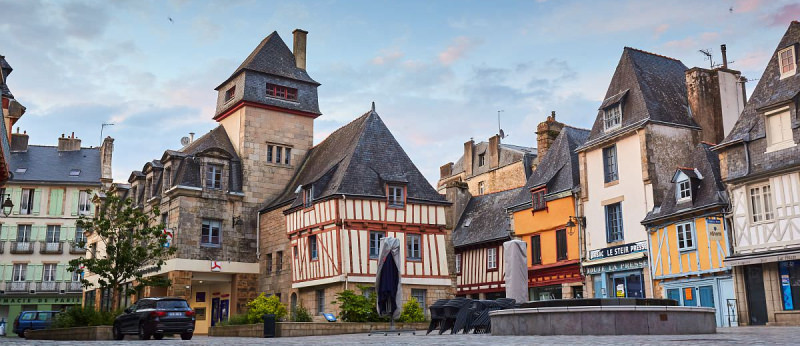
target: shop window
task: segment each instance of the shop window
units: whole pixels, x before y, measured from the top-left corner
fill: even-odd
[[[385,232],[377,231],[370,231],[369,236],[369,255],[371,259],[377,259],[379,255],[381,241],[385,236]]]
[[[535,235],[531,237],[531,261],[532,265],[542,264],[541,251],[541,240],[540,235]]]
[[[796,260],[792,261],[785,261],[779,262],[779,276],[783,306],[783,310],[791,311],[792,310],[800,310],[800,260]]]
[[[644,289],[644,284],[641,272],[635,272],[633,273],[615,273],[612,277],[611,284],[612,282],[611,293],[611,297],[624,298],[624,297],[631,298],[645,298]]]
[[[687,251],[695,249],[695,243],[694,234],[693,230],[692,223],[689,222],[685,223],[676,225],[676,229],[677,237],[678,247],[680,251]]]
[[[557,260],[566,260],[568,257],[567,240],[566,229],[556,230],[556,236]]]

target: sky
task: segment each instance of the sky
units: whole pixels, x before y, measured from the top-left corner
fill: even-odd
[[[710,50],[715,64],[720,62],[719,45],[726,44],[730,66],[752,80],[758,79],[791,20],[800,19],[800,3],[789,1],[731,0],[709,1],[160,1],[0,1],[0,52],[14,69],[8,80],[9,88],[28,111],[16,125],[30,135],[30,144],[55,145],[59,136],[74,132],[85,147],[100,145],[102,123],[112,123],[102,133],[115,138],[113,173],[115,181],[122,182],[147,162],[161,157],[165,149],[180,149],[180,138],[192,132],[202,135],[218,125],[212,120],[217,95],[214,88],[228,77],[265,36],[276,30],[290,47],[294,28],[308,30],[307,72],[322,85],[318,88],[321,116],[315,120],[314,143],[369,110],[371,102],[410,157],[433,185],[439,179],[439,166],[459,159],[467,140],[485,141],[498,132],[498,110],[505,143],[535,147],[535,126],[554,110],[558,120],[572,126],[590,128],[624,47],[632,47],[680,59],[688,67],[711,65],[698,50]],[[749,96],[756,81],[747,84]]]

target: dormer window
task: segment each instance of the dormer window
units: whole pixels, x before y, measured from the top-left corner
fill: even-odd
[[[778,52],[778,57],[780,76],[781,79],[795,75],[796,71],[796,61],[795,57],[794,46],[791,46]]]
[[[791,115],[789,107],[784,107],[779,109],[773,110],[765,113],[765,123],[768,147],[767,145],[766,151],[770,152],[788,148],[795,146],[791,123]]]
[[[211,189],[221,189],[222,171],[222,166],[217,164],[208,164],[206,171],[206,188]]]
[[[74,169],[70,170],[69,176],[71,176],[76,177],[80,175],[81,171],[80,169]]]
[[[680,202],[688,200],[691,200],[691,185],[690,180],[687,178],[677,183],[677,201]]]
[[[234,98],[235,92],[235,86],[232,86],[232,87],[225,91],[225,102],[227,102]]]
[[[311,207],[313,203],[314,193],[313,186],[309,186],[304,188],[303,189],[303,204],[304,208],[309,208]]]
[[[282,98],[280,99],[293,100],[291,101],[297,100],[297,89],[268,83],[266,86],[266,95],[271,97]]]
[[[401,185],[388,185],[388,203],[389,207],[394,208],[404,208],[405,204],[405,187]]]
[[[619,128],[621,124],[621,103],[617,103],[608,107],[604,109],[604,128],[606,131],[614,129]]]
[[[485,164],[485,153],[478,155],[478,166],[484,166]]]
[[[546,208],[546,202],[544,196],[546,193],[546,188],[542,188],[537,190],[532,191],[532,207],[534,211],[541,210]]]

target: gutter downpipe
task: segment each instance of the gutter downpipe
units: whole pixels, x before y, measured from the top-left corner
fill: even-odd
[[[345,230],[344,228],[346,219],[346,211],[347,206],[346,201],[346,195],[342,195],[344,204],[344,213],[341,214],[342,223],[342,227],[340,233],[340,239],[341,244],[345,244],[344,243],[343,235]],[[343,272],[345,284],[345,290],[348,290],[348,279],[349,265],[348,268],[343,268],[344,274]],[[348,244],[348,246],[352,246],[352,244]],[[341,213],[341,210],[338,211]],[[359,251],[361,250],[360,248]]]
[[[650,230],[646,228],[646,233],[648,244],[648,250],[647,254],[648,256],[647,260],[648,262],[648,268],[650,272],[649,278],[650,284],[650,297],[655,299],[654,289],[655,291],[654,284],[654,274],[653,263],[650,254],[652,253],[651,244],[651,235]]]
[[[257,211],[257,235],[256,241],[257,239],[257,244],[256,257],[259,262],[260,260],[260,216],[261,212]]]
[[[583,262],[583,248],[584,244],[582,234],[584,231],[584,229],[580,220],[577,220],[578,231],[579,251],[579,262]],[[579,194],[580,188],[576,189],[573,189],[572,194],[574,200],[575,216],[576,218],[579,217],[579,200],[580,196]],[[583,266],[579,264],[579,269],[581,276],[585,277],[585,270]]]

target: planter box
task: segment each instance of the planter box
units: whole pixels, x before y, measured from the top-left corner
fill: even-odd
[[[279,337],[292,337],[332,335],[362,333],[368,333],[372,330],[384,330],[389,329],[390,324],[385,322],[366,322],[362,323],[340,322],[278,322],[276,326],[276,335]],[[252,324],[248,325],[220,326],[211,327],[208,334],[209,336],[230,337],[263,337],[263,324]],[[415,323],[398,323],[395,323],[395,329],[405,329],[426,330],[428,326],[428,322]]]
[[[32,330],[25,333],[26,339],[31,340],[113,340],[112,333],[112,326],[92,326],[88,327],[61,328],[53,329]]]

